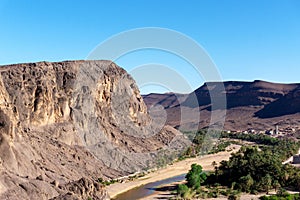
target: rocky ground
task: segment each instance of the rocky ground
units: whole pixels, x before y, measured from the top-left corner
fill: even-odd
[[[133,79],[121,68],[110,61],[68,61],[53,63],[46,62],[0,66],[0,199],[85,199],[89,197],[96,199],[104,199],[109,196],[101,184],[97,183],[97,178],[108,179],[124,175],[154,166],[158,151],[163,151],[171,153],[178,152],[188,145],[187,141],[180,132],[169,126],[157,123],[150,118],[145,104]]]

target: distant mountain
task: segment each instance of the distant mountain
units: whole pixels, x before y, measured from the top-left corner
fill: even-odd
[[[256,111],[256,116],[262,118],[268,118],[281,116],[299,113],[300,111],[300,86],[298,86],[287,94],[277,99],[273,102],[267,105],[261,110],[257,112]]]
[[[252,82],[231,81],[225,82],[209,82],[200,87],[190,94],[174,94],[170,93],[164,94],[151,94],[143,96],[145,102],[149,108],[154,105],[159,105],[163,106],[167,114],[167,123],[177,128],[188,129],[198,129],[206,127],[209,125],[212,111],[219,112],[217,111],[226,110],[225,130],[244,130],[251,129],[264,130],[272,128],[276,125],[281,125],[281,128],[290,127],[297,127],[300,121],[300,84],[286,84],[274,83],[257,80]]]
[[[143,98],[145,102],[149,107],[155,105],[159,104],[165,108],[168,108],[176,106],[181,103],[186,99],[188,95],[186,94],[167,93],[163,94],[159,94],[151,93],[152,94],[144,95],[143,94]]]

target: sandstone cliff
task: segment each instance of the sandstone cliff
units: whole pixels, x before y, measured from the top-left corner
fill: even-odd
[[[104,199],[108,197],[100,184],[94,182],[99,178],[112,178],[131,173],[155,166],[155,160],[158,151],[164,150],[168,152],[177,153],[188,144],[181,134],[174,129],[150,118],[146,107],[134,81],[124,70],[109,61],[69,61],[53,63],[46,62],[0,66],[0,199],[76,199],[92,197],[94,199]]]

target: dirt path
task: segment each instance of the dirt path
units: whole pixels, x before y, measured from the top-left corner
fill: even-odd
[[[223,160],[228,160],[232,152],[236,152],[241,147],[238,145],[232,145],[228,148],[232,151],[219,152],[221,153],[207,155],[197,158],[191,158],[181,161],[174,163],[174,164],[158,170],[145,176],[132,181],[123,183],[116,183],[111,185],[106,188],[111,198],[113,198],[120,194],[137,187],[150,183],[166,179],[172,177],[187,173],[190,168],[191,164],[196,163],[201,165],[205,171],[213,170],[212,162],[214,161],[218,163]]]

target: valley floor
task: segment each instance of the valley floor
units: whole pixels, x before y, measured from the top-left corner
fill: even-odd
[[[215,170],[211,163],[214,161],[218,163],[223,160],[228,160],[231,154],[232,153],[237,151],[241,148],[238,144],[229,146],[227,151],[217,153],[217,154],[204,155],[204,156],[196,158],[189,158],[182,161],[177,162],[164,168],[158,170],[143,177],[128,182],[122,183],[117,183],[107,186],[107,191],[111,198],[113,198],[120,194],[137,187],[150,183],[155,182],[176,176],[187,173],[190,168],[190,166],[194,163],[200,164],[203,168],[203,170],[208,171]],[[160,195],[158,191],[154,195]],[[155,199],[153,195],[150,198]]]

